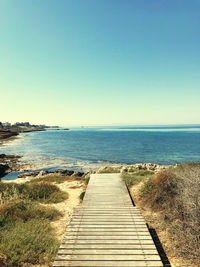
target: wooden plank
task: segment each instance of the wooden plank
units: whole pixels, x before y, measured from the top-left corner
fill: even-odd
[[[139,235],[140,236],[149,236],[149,233],[147,232],[137,232],[139,231],[135,232],[103,232],[103,235],[102,232],[89,232],[91,231],[85,232],[86,231],[82,232],[78,231],[76,232],[66,232],[66,236],[77,236],[75,235],[84,236],[103,236],[101,235],[106,236],[129,236],[134,237]]]
[[[60,247],[60,248],[81,249],[92,249],[96,250],[101,249],[108,249],[106,250],[113,249],[118,249],[119,251],[122,250],[127,249],[125,250],[134,249],[140,249],[144,250],[151,249],[155,249],[155,245],[153,244],[118,244],[102,244],[104,245],[98,244],[76,244],[75,248],[74,245],[75,244],[62,243]]]
[[[115,255],[144,255],[144,250],[140,249],[119,249],[121,250],[115,249],[116,250],[112,249],[78,249],[76,248],[74,249],[60,248],[58,254],[59,255],[64,255],[66,254],[71,255],[69,254],[78,255],[89,255],[93,254],[104,255],[110,255],[108,254]],[[155,249],[149,249],[145,250],[145,255],[157,255],[157,250]]]
[[[104,244],[136,244],[140,245],[141,244],[154,244],[153,240],[148,240],[139,239],[139,238],[135,240],[120,239],[116,240],[102,240],[98,239],[94,240],[86,239],[85,240],[77,239],[73,240],[69,239],[65,239],[64,237],[63,242],[63,243],[72,244]]]
[[[74,261],[66,260],[58,261],[56,260],[53,265],[55,267],[64,267],[68,266],[79,267],[119,267],[163,267],[163,265],[161,261],[133,261],[135,260],[129,261],[118,261],[114,260],[110,261]]]
[[[116,254],[118,255],[108,255],[110,254],[104,255],[95,254],[89,255],[85,254],[85,255],[78,254],[74,255],[73,253],[72,255],[66,254],[67,255],[60,254],[62,255],[58,254],[56,259],[59,260],[76,260],[80,261],[82,260],[87,261],[85,260],[96,261],[101,260],[101,261],[105,260],[107,261],[111,260],[120,261],[128,261],[132,260],[137,261],[159,261],[160,259],[158,255],[147,255],[149,254],[141,255],[138,254],[134,255],[125,254],[123,255]]]

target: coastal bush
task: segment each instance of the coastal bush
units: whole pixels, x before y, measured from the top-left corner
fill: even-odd
[[[27,184],[23,184],[22,194],[29,199],[33,200],[37,200],[41,202],[48,202],[50,199],[53,200],[52,195],[53,193],[54,195],[59,192],[60,192],[59,188],[56,186],[49,183],[43,182],[38,184],[33,184],[29,183]],[[52,202],[51,200],[50,202]]]
[[[31,219],[25,223],[21,221],[17,222],[14,226],[4,230],[5,231],[0,231],[0,244],[1,258],[4,259],[4,263],[6,260],[6,266],[23,266],[23,263],[40,264],[47,264],[53,260],[57,252],[59,245],[59,243],[55,237],[52,229],[49,224],[46,220]]]
[[[87,177],[85,181],[87,185],[89,183],[90,179],[90,177]]]
[[[48,175],[46,176],[34,179],[29,183],[47,182],[50,183],[55,183],[59,184],[70,180],[73,179],[69,176],[57,175]]]
[[[85,192],[82,192],[80,195],[80,199],[83,200],[85,195]]]
[[[26,222],[32,219],[46,220],[50,220],[50,221],[58,219],[58,218],[63,215],[57,210],[53,208],[45,207],[39,204],[25,200],[25,201],[12,202],[4,204],[0,206],[0,228],[3,227],[7,227],[19,221]]]
[[[154,173],[153,171],[141,170],[134,170],[133,172],[133,170],[130,172],[124,172],[122,175],[123,179],[125,182],[127,186],[131,186],[136,184],[140,182],[144,179],[147,179],[153,175]]]
[[[58,175],[53,174],[51,175],[47,175],[39,178],[33,179],[28,183],[36,183],[43,182],[54,183],[58,184],[63,183],[67,181],[78,180],[82,179],[83,177],[74,176]]]
[[[9,200],[13,200],[18,198],[19,196],[19,194],[18,185],[14,183],[10,183],[8,184],[0,182],[0,203],[2,203]]]
[[[118,168],[110,167],[106,167],[101,170],[99,170],[99,173],[119,173],[120,171],[120,169]]]
[[[141,188],[140,193],[140,198],[144,205],[148,205],[153,211],[159,211],[161,223],[167,230],[169,236],[172,241],[177,254],[183,257],[191,257],[192,260],[198,260],[200,253],[200,225],[199,221],[200,215],[200,163],[191,163],[189,164],[181,164],[175,168],[171,168],[165,171],[163,171],[153,176],[147,180]]]
[[[2,203],[9,200],[20,199],[28,199],[45,203],[56,203],[61,202],[67,199],[68,198],[68,194],[67,193],[60,190],[57,186],[50,183],[44,182],[38,183],[34,183],[28,182],[30,183],[19,184],[11,183],[13,184],[0,183],[0,199],[1,203]]]

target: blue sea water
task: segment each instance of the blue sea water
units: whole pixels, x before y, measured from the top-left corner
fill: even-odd
[[[180,126],[150,127],[146,126],[140,127],[115,127],[73,128],[68,131],[64,130],[50,130],[42,132],[35,132],[23,134],[24,138],[19,138],[0,147],[0,153],[11,154],[19,154],[23,156],[22,159],[34,164],[43,164],[47,167],[53,167],[57,168],[70,166],[72,168],[78,168],[88,164],[98,164],[103,162],[126,163],[144,163],[148,162],[160,164],[172,164],[197,161],[200,161],[200,125],[192,126]]]

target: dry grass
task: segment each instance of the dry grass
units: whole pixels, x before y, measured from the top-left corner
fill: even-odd
[[[174,247],[175,253],[181,257],[190,260],[196,264],[195,266],[200,266],[199,256],[200,254],[200,199],[200,163],[194,163],[192,164],[182,164],[175,168],[170,168],[169,170],[159,173],[148,179],[140,189],[140,199],[144,205],[148,206],[153,212],[159,212],[161,223],[163,230],[165,227],[167,235]]]

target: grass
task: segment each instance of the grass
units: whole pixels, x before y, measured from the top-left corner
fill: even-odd
[[[73,176],[57,175],[51,174],[53,175],[49,175],[42,177],[34,179],[32,179],[30,183],[34,184],[36,183],[43,182],[54,183],[59,184],[67,181],[76,180],[80,180],[84,178],[82,177]]]
[[[154,173],[153,171],[141,170],[130,169],[132,170],[129,172],[124,172],[122,175],[123,179],[125,182],[127,186],[131,186],[136,184],[140,182],[145,179],[147,179],[153,175]]]
[[[48,263],[53,260],[57,251],[59,245],[57,240],[54,236],[53,229],[50,227],[49,222],[57,219],[63,215],[55,209],[43,206],[40,204],[25,200],[26,201],[10,202],[1,205],[0,212],[0,262],[1,266],[21,266],[25,263],[39,264]]]
[[[0,266],[22,266],[25,264],[50,264],[56,255],[59,244],[54,235],[54,232],[50,225],[50,221],[57,220],[62,214],[57,210],[41,204],[50,203],[59,203],[68,198],[68,194],[60,190],[56,185],[49,182],[50,181],[39,181],[36,183],[28,182],[23,184],[9,183],[4,183],[0,182],[0,200],[1,204],[0,209]]]
[[[47,220],[31,219],[25,223],[21,221],[17,222],[14,226],[4,230],[5,231],[0,231],[0,237],[1,241],[0,245],[1,257],[4,260],[5,266],[21,266],[25,263],[38,264],[48,263],[52,261],[56,254],[59,246],[59,244],[57,240],[54,236],[52,229],[49,224]]]
[[[105,167],[105,168],[99,171],[99,173],[120,173],[120,169],[119,168],[109,167]]]
[[[182,164],[175,168],[171,168],[165,171],[163,171],[151,177],[145,182],[140,191],[140,198],[143,204],[144,205],[149,206],[152,211],[158,211],[160,215],[160,223],[166,230],[169,237],[173,244],[176,255],[190,260],[195,261],[199,264],[200,246],[200,225],[199,221],[200,215],[200,163],[191,163],[189,164]]]
[[[8,200],[24,199],[28,199],[45,203],[56,203],[61,202],[67,199],[68,198],[68,194],[67,193],[62,191],[55,185],[46,182],[34,183],[28,182],[30,183],[19,184],[15,184],[15,183],[11,184],[1,183],[0,186],[0,199],[1,203]]]
[[[20,201],[16,202],[10,202],[1,206],[0,209],[0,227],[6,227],[10,225],[10,224],[14,224],[19,221],[24,222],[26,222],[33,219],[48,220],[52,221],[58,219],[58,218],[63,215],[58,211],[55,209],[47,207],[45,207],[29,201]]]

